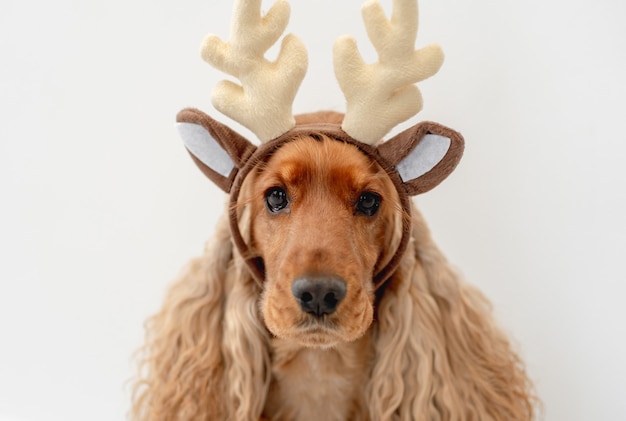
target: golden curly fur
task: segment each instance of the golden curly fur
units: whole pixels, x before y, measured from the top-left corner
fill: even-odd
[[[399,268],[382,289],[375,291],[370,277],[387,262],[399,240],[402,213],[395,190],[382,169],[353,146],[326,139],[303,138],[286,145],[248,177],[240,198],[242,234],[265,261],[266,280],[262,288],[253,280],[241,256],[233,246],[226,218],[221,221],[203,256],[193,260],[167,294],[162,310],[148,321],[140,376],[135,389],[133,412],[134,420],[262,420],[529,420],[535,418],[532,387],[521,362],[493,320],[489,303],[478,291],[462,282],[433,242],[421,214],[413,208],[411,240]],[[320,319],[303,312],[292,294],[290,283],[304,273],[331,273],[345,280],[348,293],[335,312]],[[285,185],[290,193],[290,211],[271,215],[265,207],[264,193],[277,184]],[[372,217],[354,214],[354,194],[365,190],[378,192],[383,198],[378,215]]]

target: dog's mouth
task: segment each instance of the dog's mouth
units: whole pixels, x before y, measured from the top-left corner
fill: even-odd
[[[292,338],[304,346],[311,347],[317,347],[328,348],[336,345],[344,340],[340,330],[336,323],[330,317],[311,317],[301,321],[295,326],[293,331]]]
[[[333,332],[338,330],[338,326],[335,320],[327,316],[316,317],[312,316],[307,316],[296,325],[296,329],[300,331],[311,332],[319,332],[328,331]]]

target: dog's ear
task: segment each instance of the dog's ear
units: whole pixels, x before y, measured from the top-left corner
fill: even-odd
[[[225,125],[218,122],[198,109],[183,109],[177,116],[177,128],[185,146],[196,164],[206,176],[225,192],[229,193],[233,182],[238,171],[257,148],[245,138]]]
[[[421,122],[378,146],[378,150],[381,156],[398,171],[408,194],[415,195],[431,190],[441,182],[454,170],[461,158],[464,147],[464,140],[460,133],[439,124],[431,122]]]

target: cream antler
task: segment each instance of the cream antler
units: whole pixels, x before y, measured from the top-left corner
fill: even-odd
[[[394,0],[392,16],[389,21],[377,0],[370,0],[363,4],[362,14],[368,35],[378,54],[379,62],[367,65],[359,53],[355,39],[347,35],[337,40],[334,47],[334,63],[336,76],[347,101],[347,108],[342,127],[350,136],[364,143],[375,144],[396,125],[418,113],[422,107],[422,99],[420,91],[414,84],[435,74],[443,62],[443,53],[438,45],[431,45],[415,51],[415,43],[418,25],[418,9],[416,0]]]
[[[214,35],[206,36],[202,46],[202,58],[216,68],[239,79],[241,86],[229,81],[222,81],[213,89],[212,102],[219,111],[248,128],[257,135],[261,142],[266,142],[279,136],[295,126],[295,121],[292,114],[292,105],[297,91],[305,75],[308,61],[305,47],[298,38],[290,34],[283,39],[277,61],[271,62],[264,58],[264,53],[280,38],[286,27],[289,19],[290,7],[286,0],[277,0],[265,16],[261,16],[261,0],[235,0],[230,39],[227,44]]]

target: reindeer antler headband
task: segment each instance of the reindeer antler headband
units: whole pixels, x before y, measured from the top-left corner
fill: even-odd
[[[213,35],[206,37],[202,46],[202,57],[213,66],[239,79],[241,86],[229,81],[221,81],[213,91],[212,102],[218,110],[249,129],[258,136],[262,145],[257,147],[231,129],[196,109],[182,110],[177,117],[179,131],[187,148],[202,171],[230,196],[231,229],[235,243],[258,281],[263,282],[263,264],[250,251],[239,230],[236,204],[243,181],[252,168],[285,143],[303,134],[323,134],[335,140],[353,144],[381,165],[396,186],[404,211],[410,214],[410,196],[430,190],[446,178],[458,164],[463,150],[463,139],[460,134],[436,123],[426,122],[418,124],[377,146],[392,128],[419,112],[423,106],[420,91],[414,84],[436,74],[443,61],[443,52],[435,44],[415,51],[418,15],[417,0],[393,0],[393,12],[389,21],[377,0],[369,0],[363,5],[362,14],[368,35],[378,54],[379,62],[366,64],[358,51],[355,40],[348,36],[340,37],[334,45],[334,65],[336,75],[347,102],[347,110],[341,126],[334,124],[296,125],[292,112],[292,104],[308,65],[306,49],[299,39],[291,34],[284,37],[278,57],[273,63],[263,57],[267,50],[277,42],[287,26],[290,10],[287,0],[277,0],[265,16],[261,15],[261,0],[235,0],[233,19],[229,43],[225,43]],[[373,279],[378,287],[393,273],[408,242],[411,221],[405,217],[401,242],[390,262]]]

